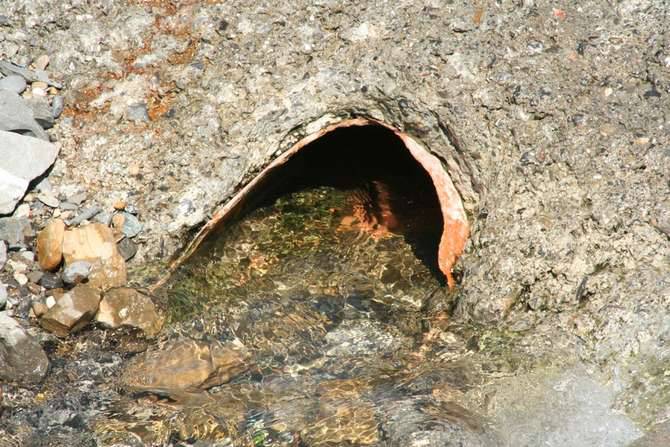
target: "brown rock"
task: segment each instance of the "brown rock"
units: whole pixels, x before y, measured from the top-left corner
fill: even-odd
[[[116,200],[113,205],[114,209],[118,211],[122,211],[124,210],[126,206],[126,202],[122,200]]]
[[[40,233],[37,238],[37,251],[38,263],[43,270],[52,271],[57,269],[61,262],[63,254],[63,241],[65,229],[65,223],[60,219],[52,219]]]
[[[83,227],[65,231],[63,245],[63,254],[66,265],[78,261],[87,261],[92,265],[88,285],[102,290],[125,285],[127,278],[126,264],[123,258],[119,253],[117,249],[114,236],[110,228],[100,223],[94,223]]]
[[[159,313],[155,305],[149,297],[132,288],[123,287],[111,289],[105,293],[96,316],[97,321],[107,326],[114,328],[124,325],[140,328],[148,335],[153,336],[160,332],[164,319]]]
[[[131,390],[172,392],[204,390],[227,382],[249,368],[249,356],[245,348],[238,343],[224,345],[218,342],[207,342],[188,339],[181,339],[169,343],[160,349],[149,351],[140,356],[128,366],[122,377],[123,383]]]
[[[116,229],[120,231],[123,227],[125,220],[125,218],[123,214],[120,213],[113,215],[111,223],[113,228]]]
[[[0,382],[15,382],[21,384],[28,384],[39,383],[46,375],[49,365],[49,361],[40,344],[26,333],[16,320],[10,317],[4,312],[0,312]]]
[[[43,328],[55,334],[60,337],[64,337],[81,329],[92,320],[98,309],[100,298],[100,291],[87,285],[80,284],[60,297],[54,306],[49,309],[40,319],[40,323]]]
[[[38,301],[32,304],[32,310],[35,316],[38,318],[45,314],[49,310],[46,304]]]

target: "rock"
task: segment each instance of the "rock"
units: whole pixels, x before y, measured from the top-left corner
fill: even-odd
[[[20,273],[18,272],[13,275],[14,280],[21,286],[23,286],[27,284],[28,283],[28,279],[26,275],[24,273]]]
[[[146,103],[139,103],[128,106],[126,112],[126,116],[127,120],[137,122],[148,122],[149,118]]]
[[[0,215],[11,213],[28,188],[29,182],[44,173],[55,161],[59,151],[58,147],[51,143],[34,138],[0,130],[0,158],[3,162],[0,166]],[[0,102],[0,129],[4,128],[2,113],[2,105]],[[0,91],[0,100],[2,91]]]
[[[7,90],[19,94],[25,90],[27,86],[25,79],[20,76],[16,75],[11,75],[4,78],[0,79],[0,90]]]
[[[32,263],[35,261],[35,255],[32,251],[28,250],[23,251],[19,252],[19,256],[25,261]]]
[[[34,67],[39,70],[43,70],[48,66],[49,62],[49,56],[47,55],[40,55],[33,63]]]
[[[72,285],[77,284],[83,281],[89,277],[91,270],[92,266],[90,262],[86,261],[76,261],[66,266],[64,270],[63,269],[62,279],[64,283]]]
[[[94,223],[83,227],[66,231],[64,236],[63,251],[66,267],[77,261],[86,261],[91,263],[91,270],[88,284],[93,287],[104,290],[125,285],[127,277],[125,261],[118,252],[113,234],[110,228],[98,223]]]
[[[39,344],[23,330],[17,321],[10,317],[4,312],[0,312],[0,382],[7,381],[24,385],[40,383],[48,371],[49,363],[48,358]]]
[[[55,96],[52,100],[51,110],[52,116],[55,120],[56,119],[60,116],[64,109],[64,100],[62,96]]]
[[[68,226],[74,226],[78,225],[84,221],[89,220],[95,216],[101,211],[102,211],[100,207],[94,206],[95,207],[86,208],[74,218],[68,221]]]
[[[17,132],[23,135],[32,136],[49,142],[48,135],[35,120],[32,111],[26,102],[20,96],[13,92],[6,90],[0,90],[0,130],[4,131]]]
[[[79,330],[91,321],[97,311],[100,300],[100,292],[92,287],[80,284],[60,297],[54,306],[47,311],[40,320],[40,325],[45,329],[55,334],[60,337],[64,337]]]
[[[28,218],[31,216],[31,212],[30,205],[27,203],[22,203],[22,204],[18,206],[12,214],[12,217],[17,218]]]
[[[39,318],[45,314],[49,309],[46,304],[45,304],[41,302],[37,301],[32,304],[32,310],[35,317]]]
[[[34,120],[44,129],[49,129],[53,127],[55,121],[51,111],[51,107],[48,102],[48,100],[44,97],[36,96],[25,101],[32,111]],[[35,88],[35,84],[33,84],[33,92]]]
[[[0,283],[0,310],[4,309],[7,303],[8,296],[7,289],[5,284]]]
[[[0,240],[0,271],[3,269],[5,264],[7,260],[7,247],[4,241]]]
[[[132,214],[125,212],[121,214],[123,215],[123,223],[120,229],[126,237],[131,238],[136,236],[142,230],[143,226],[136,217]]]
[[[137,245],[129,238],[125,236],[117,245],[117,249],[126,262],[127,261],[134,257],[137,252]]]
[[[63,241],[65,230],[65,223],[60,219],[52,219],[38,235],[36,245],[39,265],[43,270],[52,271],[57,269],[62,261],[63,249]]]
[[[60,89],[63,87],[60,83],[53,81],[48,77],[47,73],[42,70],[32,70],[4,61],[0,61],[0,71],[6,76],[14,74],[19,75],[29,82],[44,82],[48,85]]]
[[[46,193],[42,192],[37,195],[38,200],[44,204],[52,208],[56,208],[60,205],[60,201],[50,193]]]
[[[23,218],[8,217],[6,218],[0,218],[0,240],[4,240],[9,246],[9,248],[21,248],[25,246],[25,237],[32,235],[32,229],[28,220],[29,219]]]
[[[238,341],[225,345],[215,341],[209,342],[187,339],[180,339],[170,342],[161,348],[148,351],[132,360],[122,375],[122,381],[130,390],[163,392],[178,391],[190,391],[203,390],[226,383],[236,376],[248,370],[249,366],[248,361],[249,355],[244,347]]]
[[[93,220],[106,226],[109,226],[111,223],[112,215],[113,214],[107,211],[103,211],[95,215],[93,219]]]
[[[49,309],[50,309],[56,305],[56,300],[54,296],[48,296],[45,301],[46,308]],[[59,296],[62,297],[63,293],[60,293]]]
[[[45,272],[40,279],[39,284],[46,289],[53,289],[62,288],[64,284],[60,276],[57,273]]]
[[[27,276],[29,281],[30,282],[34,284],[38,284],[41,279],[43,275],[43,272],[39,271],[33,271],[27,274]]]
[[[113,205],[113,208],[118,211],[122,211],[124,210],[126,206],[126,202],[122,200],[116,200]]]
[[[87,198],[87,194],[84,192],[78,192],[80,193],[73,194],[69,196],[68,197],[68,201],[76,205],[81,205]]]
[[[123,325],[135,327],[143,330],[147,335],[154,336],[161,330],[164,320],[158,311],[152,300],[147,296],[132,288],[123,287],[109,290],[105,293],[96,316],[96,321],[112,328],[116,328]]]

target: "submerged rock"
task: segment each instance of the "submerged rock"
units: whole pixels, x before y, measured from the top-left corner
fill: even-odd
[[[127,278],[127,273],[124,259],[118,252],[112,230],[102,224],[94,223],[83,227],[69,230],[65,232],[63,246],[63,255],[67,266],[77,261],[88,261],[91,265],[91,271],[89,277],[89,286],[102,290],[125,285]]]
[[[78,285],[75,288],[64,294],[57,300],[55,305],[48,310],[40,319],[40,323],[43,328],[55,334],[60,337],[64,337],[81,329],[92,320],[98,309],[100,298],[100,291],[86,285]]]
[[[146,334],[152,336],[157,334],[161,330],[164,319],[159,313],[155,305],[149,297],[132,288],[123,287],[109,290],[105,293],[96,316],[96,320],[101,323],[112,328],[116,328],[122,325],[136,327],[143,330]]]
[[[42,380],[48,371],[49,361],[41,346],[30,336],[24,330],[15,319],[8,316],[6,312],[0,312],[0,381],[14,382],[24,385],[38,383]]]
[[[123,375],[122,381],[129,389],[137,391],[174,392],[203,390],[226,383],[249,368],[249,355],[241,343],[223,344],[215,341],[211,342],[200,341],[191,339],[180,339],[169,343],[163,347],[149,351],[137,358],[128,366]]]

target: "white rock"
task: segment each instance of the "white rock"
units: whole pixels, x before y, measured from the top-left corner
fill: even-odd
[[[2,161],[0,169],[0,215],[12,213],[18,202],[25,193],[30,181],[42,174],[54,163],[59,151],[58,146],[46,141],[5,131],[0,131],[0,157]]]

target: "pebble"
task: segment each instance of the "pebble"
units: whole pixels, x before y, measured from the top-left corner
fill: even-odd
[[[72,211],[78,209],[78,206],[72,203],[68,202],[61,202],[59,206],[61,210],[68,211]]]
[[[87,195],[84,191],[80,193],[74,194],[68,197],[68,202],[72,203],[76,205],[80,205],[87,199]]]
[[[137,246],[129,237],[125,237],[117,244],[117,248],[119,252],[119,254],[123,257],[125,261],[127,261],[134,257],[137,252]]]
[[[148,122],[149,118],[146,103],[138,103],[129,106],[126,111],[126,116],[127,120],[137,122]]]
[[[0,90],[8,90],[19,94],[23,92],[27,88],[27,84],[24,78],[20,76],[16,75],[11,75],[4,78],[0,79]]]
[[[126,206],[126,202],[123,200],[118,200],[114,202],[113,207],[114,209],[118,211],[122,211],[124,210]]]
[[[94,217],[94,221],[102,224],[108,227],[111,223],[112,215],[113,214],[107,211],[103,211],[99,213]]]
[[[89,220],[102,211],[101,207],[93,206],[85,209],[74,218],[67,222],[68,226],[74,226],[78,225],[84,221]]]
[[[49,56],[47,55],[41,55],[35,60],[33,64],[36,69],[41,70],[45,70],[49,63]]]
[[[49,309],[53,307],[56,303],[56,301],[54,297],[52,296],[48,296],[45,301],[46,305],[47,308]]]
[[[63,288],[64,284],[61,278],[57,273],[45,272],[39,280],[39,284],[46,289],[52,289]]]
[[[27,284],[28,283],[28,279],[26,275],[22,273],[15,273],[13,276],[16,282],[21,286],[23,286]]]
[[[26,218],[30,217],[30,205],[26,203],[23,203],[17,207],[13,214],[13,217],[20,218]]]
[[[44,303],[37,301],[32,304],[32,310],[35,316],[35,317],[39,318],[47,312],[49,308]]]
[[[27,274],[27,276],[29,281],[34,284],[39,284],[40,281],[43,275],[44,274],[40,271],[33,271]]]
[[[77,284],[81,282],[89,276],[92,266],[90,262],[84,261],[76,261],[67,265],[63,271],[62,277],[63,281],[67,284]]]
[[[54,196],[50,193],[46,193],[42,192],[44,193],[39,193],[37,196],[38,200],[44,204],[52,208],[56,208],[60,205],[60,201]]]
[[[56,119],[60,116],[64,109],[64,100],[62,96],[54,96],[52,100],[51,113],[54,119]]]
[[[34,252],[27,250],[19,253],[20,257],[24,259],[23,260],[27,261],[31,263],[34,262],[35,258],[35,256]]]
[[[124,220],[122,225],[121,230],[126,237],[131,238],[137,236],[143,228],[143,226],[137,218],[133,215],[129,213],[125,212],[121,214],[123,214]]]

